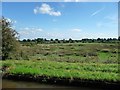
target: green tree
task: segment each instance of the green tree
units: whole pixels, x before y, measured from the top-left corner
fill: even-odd
[[[120,35],[118,38],[118,41],[120,41]]]
[[[0,60],[2,59],[2,24],[0,23]],[[0,22],[3,22],[2,21],[2,19],[0,19]]]
[[[0,21],[1,26],[2,25],[1,29],[2,27],[1,31],[2,29],[2,58],[3,60],[8,59],[10,59],[14,57],[14,58],[18,58],[17,57],[19,53],[18,54],[19,50],[19,47],[20,45],[18,41],[18,34],[12,27],[12,22],[8,21],[8,19],[5,19],[3,16],[1,20]]]
[[[70,37],[69,39],[69,43],[73,43],[73,41]]]

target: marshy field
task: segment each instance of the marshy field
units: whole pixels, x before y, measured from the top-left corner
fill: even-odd
[[[120,62],[119,58],[120,54],[120,34],[118,31],[118,12],[120,7],[120,3],[117,2],[117,0],[110,0],[110,2],[106,2],[109,0],[98,0],[98,2],[93,2],[90,0],[63,0],[56,2],[48,0],[42,1],[36,0],[24,2],[19,0],[18,2],[3,2],[2,9],[3,13],[0,19],[0,73],[3,81],[0,84],[3,83],[2,85],[3,89],[10,88],[40,88],[38,89],[47,88],[69,88],[75,87],[78,88],[77,90],[108,90],[112,89],[113,90],[117,90],[117,88],[120,88],[120,79],[119,66]],[[72,90],[75,90],[77,89],[73,88]]]
[[[14,79],[21,80],[36,81],[46,83],[51,83],[71,85],[86,85],[93,84],[99,86],[100,84],[104,86],[105,85],[118,85],[120,82],[118,66],[118,57],[120,53],[118,50],[118,44],[116,43],[65,43],[66,44],[62,43],[58,44],[42,44],[30,45],[28,46],[23,44],[21,45],[22,49],[21,54],[23,58],[20,60],[8,60],[0,61],[0,62],[2,66],[1,70],[3,71],[3,78]]]

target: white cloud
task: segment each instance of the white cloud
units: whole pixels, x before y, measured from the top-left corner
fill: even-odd
[[[41,38],[52,39],[50,38],[54,39],[58,38],[56,39],[69,39],[70,38],[75,39],[90,38],[107,38],[112,37],[110,38],[115,37],[118,35],[116,33],[112,33],[112,31],[107,33],[107,34],[101,31],[93,32],[86,32],[82,31],[82,33],[78,33],[82,30],[78,29],[73,29],[73,31],[70,31],[70,30],[62,32],[63,31],[53,31],[55,30],[51,31],[53,30],[49,31],[41,31],[42,29],[35,28],[37,29],[34,30],[29,28],[28,30],[28,28],[24,28],[25,30],[22,29],[19,33],[20,33],[20,38],[22,39],[26,39],[24,38],[29,39],[27,38],[32,39],[39,38],[40,37]]]
[[[26,27],[22,29],[26,30],[30,30],[29,29],[28,27]]]
[[[44,30],[41,29],[39,27],[36,31],[40,32]]]
[[[6,21],[11,23],[13,21],[9,18],[6,18]]]
[[[51,8],[50,5],[49,5],[45,3],[44,3],[40,6],[42,7],[37,7],[33,10],[35,14],[39,13],[43,14],[47,14],[53,16],[61,16],[61,12],[59,11],[55,11],[54,8]]]
[[[43,31],[41,28],[28,27],[24,27],[26,28],[21,28],[19,32],[18,33],[23,36],[24,35],[31,35],[36,34]]]
[[[19,31],[18,33],[21,35],[29,35],[29,32],[25,31]]]
[[[37,15],[37,8],[39,7],[37,7],[33,10],[35,15],[36,13]]]
[[[6,18],[6,21],[11,23],[14,24],[18,22],[15,20],[9,19],[11,18]]]
[[[97,15],[97,14],[101,12],[104,8],[102,8],[92,13],[91,16]]]
[[[84,34],[85,35],[81,38],[95,38],[93,39],[97,38],[95,39],[100,38],[117,38],[117,35],[119,34],[108,32],[107,34],[103,32],[91,32]]]
[[[82,30],[78,28],[74,29],[73,29],[70,31],[77,32],[81,32]]]
[[[51,32],[47,33],[48,32],[45,33],[47,38],[52,39],[50,38],[55,39],[61,39],[65,38],[65,35],[67,34],[60,32]]]

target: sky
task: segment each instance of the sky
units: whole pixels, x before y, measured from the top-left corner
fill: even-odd
[[[2,2],[2,15],[10,21],[12,21],[12,28],[16,30],[19,34],[20,35],[20,39],[33,39],[37,38],[56,39],[56,38],[61,39],[67,39],[71,38],[73,39],[92,38],[117,38],[118,36],[118,3],[116,2]],[[68,0],[63,0],[66,1]]]
[[[42,1],[47,2],[118,2],[120,0],[2,0],[0,1],[7,2],[27,2],[25,1],[29,2],[27,1],[32,2],[44,2]]]

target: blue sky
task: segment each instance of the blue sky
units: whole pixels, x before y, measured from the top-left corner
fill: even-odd
[[[74,2],[3,2],[2,5],[2,15],[7,18],[8,18],[9,21],[13,20],[13,27],[20,35],[20,39],[24,39],[31,38],[29,39],[39,38],[43,38],[52,39],[50,38],[56,39],[54,38],[63,39],[67,39],[71,38],[73,39],[92,38],[99,38],[97,37],[104,38],[113,38],[118,36],[118,3],[116,2],[76,2],[78,3]]]
[[[3,0],[1,1],[8,2],[27,2],[25,1],[30,2],[44,2],[42,1],[47,2],[118,2],[120,0]]]

